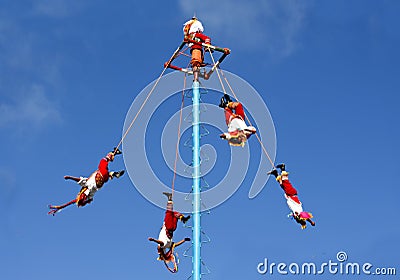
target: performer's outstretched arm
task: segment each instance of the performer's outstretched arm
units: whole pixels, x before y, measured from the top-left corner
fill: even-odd
[[[77,202],[77,199],[73,199],[75,200],[72,200],[62,205],[57,206],[53,205],[50,205],[48,206],[50,210],[48,213],[49,215],[53,215],[53,216],[58,212],[64,208]]]
[[[181,240],[180,241],[175,243],[175,245],[174,243],[175,247],[177,247],[184,243],[184,242],[192,240],[189,238],[185,238]]]
[[[155,239],[151,237],[149,237],[148,240],[151,241],[155,242],[161,246],[164,246],[164,243],[162,241]]]

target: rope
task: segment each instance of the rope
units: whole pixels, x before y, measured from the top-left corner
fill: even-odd
[[[176,170],[177,162],[179,154],[179,139],[181,130],[182,118],[184,103],[184,93],[186,86],[186,74],[184,77],[184,83],[182,91],[182,98],[181,102],[180,115],[178,128],[177,137],[176,149],[174,167],[174,173],[171,187],[172,191],[172,198],[174,193],[174,188],[176,177]]]
[[[157,79],[155,83],[150,91],[146,97],[146,98],[139,109],[134,118],[130,124],[128,128],[125,132],[115,150],[116,150],[120,147],[124,140],[127,135],[131,129],[137,118],[145,105],[156,87],[163,75],[167,68],[167,65],[173,60],[175,53],[174,53],[169,60],[168,63],[166,63],[163,70]]]
[[[187,56],[188,57],[192,57],[190,55],[185,53],[188,49],[190,47],[186,46],[183,50],[179,51],[175,58],[173,59],[175,59],[180,55]]]
[[[239,101],[239,100],[236,95],[226,77],[223,73],[223,71],[217,67],[216,71],[218,75],[224,94],[226,94],[226,91],[221,78],[220,75],[219,70],[224,79],[233,95],[235,99]],[[274,167],[274,163],[271,158],[264,145],[257,133],[257,131],[255,134],[258,141],[264,153],[267,157],[272,166],[273,167]],[[249,124],[252,126],[250,119],[247,116],[245,112],[245,117]],[[215,65],[215,61],[211,52],[210,51],[210,55],[212,59],[214,65]]]
[[[215,69],[218,71],[216,71],[220,82],[223,90],[224,94],[226,94],[226,91],[223,83],[219,73],[218,70],[219,69]],[[213,63],[214,66],[216,64],[213,56],[211,51],[209,47],[207,47],[210,55],[212,59]],[[221,72],[222,74],[222,71]]]

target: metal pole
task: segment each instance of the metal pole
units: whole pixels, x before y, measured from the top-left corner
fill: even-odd
[[[192,205],[193,203],[193,222],[192,235],[193,253],[192,266],[193,264],[192,273],[192,280],[200,280],[201,278],[201,218],[201,203],[200,170],[200,111],[199,107],[200,99],[199,87],[199,83],[196,79],[192,84],[193,96],[193,120],[192,122],[193,132],[192,136],[193,140],[193,198]]]

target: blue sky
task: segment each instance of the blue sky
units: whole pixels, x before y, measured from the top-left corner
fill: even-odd
[[[162,66],[182,40],[182,24],[195,13],[203,21],[205,31],[216,45],[229,47],[232,51],[222,68],[244,78],[261,94],[271,113],[277,134],[277,161],[286,163],[305,208],[314,214],[317,226],[301,231],[294,222],[285,217],[289,212],[278,184],[270,179],[262,192],[252,200],[248,199],[249,177],[231,199],[204,215],[203,227],[213,242],[203,246],[203,259],[212,272],[204,279],[298,279],[297,275],[259,275],[256,266],[266,258],[271,262],[299,263],[335,261],[338,251],[346,252],[351,262],[371,263],[376,267],[399,267],[399,245],[400,223],[396,215],[400,211],[396,198],[400,134],[398,128],[399,116],[400,36],[398,32],[400,5],[397,1],[281,1],[175,1],[171,2],[91,1],[40,0],[36,1],[14,1],[0,4],[0,125],[2,153],[0,164],[0,274],[2,279],[133,279],[186,279],[191,273],[191,259],[182,257],[178,275],[169,274],[157,261],[155,245],[147,241],[148,236],[157,236],[164,212],[142,197],[127,176],[108,183],[96,196],[93,204],[80,209],[72,206],[55,217],[47,216],[47,204],[72,200],[79,186],[63,180],[64,175],[89,175],[97,166],[99,159],[120,140],[126,114],[135,97],[162,72]],[[204,141],[224,150],[215,131]],[[342,279],[344,275],[313,275],[306,279]],[[188,228],[179,227],[175,238],[191,235]],[[121,157],[112,162],[112,169],[125,168]],[[160,141],[154,136],[147,145],[159,146]],[[159,176],[168,180],[173,176],[167,171]],[[256,139],[249,139],[249,145],[258,149]],[[350,279],[364,279],[368,276],[346,276]],[[182,149],[182,157],[187,159],[187,152]],[[225,168],[219,167],[214,172],[224,172]],[[379,279],[396,279],[394,275]]]

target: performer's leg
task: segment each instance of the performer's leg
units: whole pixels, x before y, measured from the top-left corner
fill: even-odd
[[[167,192],[163,192],[163,194],[167,196],[168,201],[167,202],[165,214],[164,218],[164,222],[163,227],[165,230],[169,238],[172,238],[174,232],[177,226],[177,218],[173,209],[172,193]]]
[[[314,221],[313,222],[310,218],[306,220],[313,226],[315,226],[315,222]]]
[[[285,164],[283,163],[279,164],[275,167],[281,169],[281,171],[286,171],[285,168]]]
[[[243,119],[244,121],[245,119],[245,115],[244,111],[243,106],[240,102],[231,102],[233,103],[229,103],[229,108],[234,109],[236,115],[240,115]]]
[[[238,103],[235,108],[235,112],[236,114],[241,116],[243,119],[244,121],[245,119],[245,115],[243,107],[241,103],[240,102],[236,102]]]
[[[168,204],[168,207],[171,207],[171,208],[167,208],[166,213],[165,211],[164,224],[165,229],[167,237],[172,239],[174,231],[176,230],[177,226],[178,219],[176,218],[175,213],[173,210],[169,210],[172,209],[172,205],[173,204]]]
[[[229,122],[230,124],[231,117],[233,114],[232,110],[229,108],[227,107],[224,109],[225,113],[225,117],[226,123],[229,127]]]
[[[274,168],[270,171],[266,173],[269,175],[274,175],[276,179],[279,175],[278,172],[275,168]]]
[[[118,178],[122,176],[125,172],[125,170],[120,170],[122,171],[113,171],[109,172],[109,178],[112,179],[115,177],[116,178]]]
[[[186,223],[190,218],[192,216],[189,215],[185,217],[182,213],[181,215],[180,213],[179,218],[185,225]]]
[[[72,180],[76,182],[78,182],[82,179],[81,178],[67,175],[63,177],[65,178],[63,179],[68,180]]]
[[[168,203],[172,202],[172,193],[167,192],[163,192],[163,194],[167,196],[168,201],[167,204],[167,209],[168,207]]]
[[[194,81],[198,81],[199,71],[199,67],[195,66],[193,68],[193,77]]]

